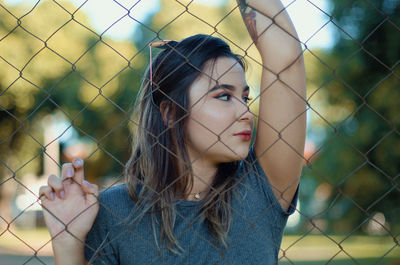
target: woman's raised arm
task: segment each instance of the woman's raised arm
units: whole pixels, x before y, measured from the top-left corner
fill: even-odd
[[[260,90],[259,116],[255,146],[255,151],[260,163],[270,182],[273,190],[283,209],[287,210],[289,207],[297,188],[302,169],[306,130],[306,91],[305,72],[301,46],[295,29],[289,17],[280,0],[237,0],[239,7],[248,30],[261,56],[263,67]]]

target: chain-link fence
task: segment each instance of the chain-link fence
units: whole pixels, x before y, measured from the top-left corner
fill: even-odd
[[[47,184],[47,177],[52,174],[60,175],[61,165],[75,157],[85,158],[85,178],[105,189],[122,182],[125,165],[132,151],[130,133],[135,135],[138,130],[138,121],[131,113],[140,86],[144,78],[150,55],[154,57],[163,50],[154,48],[151,55],[148,43],[165,39],[179,40],[194,34],[201,33],[222,38],[230,45],[233,51],[243,56],[248,63],[247,80],[251,88],[252,99],[249,104],[256,117],[260,95],[259,89],[261,72],[264,68],[259,55],[242,21],[237,1],[222,1],[214,3],[175,0],[149,1],[40,1],[7,1],[0,4],[0,264],[51,264],[51,239],[45,227],[40,201],[38,197],[39,187]],[[306,68],[307,84],[307,136],[298,202],[295,212],[288,220],[279,254],[279,264],[400,264],[399,232],[400,228],[399,148],[400,144],[399,123],[400,2],[395,0],[325,1],[284,1],[285,8],[293,17],[296,29],[305,24],[306,16],[299,20],[295,19],[296,14],[307,12],[309,17],[318,16],[320,24],[308,24],[308,33],[300,38]],[[111,20],[99,31],[94,25],[99,16],[90,10],[106,3]],[[125,25],[136,29],[127,37],[115,37]],[[323,48],[316,43],[331,35]],[[110,9],[118,9],[118,15],[113,15]],[[230,264],[228,260],[222,259],[221,264]]]

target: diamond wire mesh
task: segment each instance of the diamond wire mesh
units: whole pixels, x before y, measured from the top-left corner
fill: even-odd
[[[79,12],[89,1],[83,2],[77,9],[59,1],[37,1],[32,7],[17,14],[16,10],[4,4],[0,4],[4,17],[0,39],[2,68],[1,98],[2,132],[0,146],[19,147],[25,151],[21,145],[33,140],[40,150],[27,158],[12,159],[13,152],[7,153],[2,147],[2,177],[0,183],[3,188],[0,195],[5,198],[7,194],[5,187],[18,187],[35,196],[36,200],[26,206],[10,219],[5,210],[0,208],[0,216],[3,227],[0,237],[6,233],[10,233],[34,253],[24,264],[28,264],[34,260],[45,264],[38,254],[41,249],[50,244],[50,240],[39,247],[31,247],[22,236],[15,232],[14,225],[32,207],[39,204],[38,195],[22,176],[25,168],[37,162],[42,154],[60,167],[61,163],[48,150],[51,144],[59,140],[72,128],[98,145],[85,157],[86,162],[96,156],[96,152],[101,151],[123,168],[121,159],[108,150],[111,146],[103,143],[124,125],[138,126],[137,122],[129,116],[132,106],[128,104],[131,100],[112,99],[114,95],[107,92],[108,87],[122,76],[137,82],[143,75],[143,67],[137,69],[136,65],[148,51],[147,42],[160,39],[166,29],[173,26],[181,17],[189,15],[191,20],[200,22],[214,31],[209,35],[217,35],[227,40],[230,45],[238,49],[253,64],[263,67],[262,62],[250,53],[251,45],[244,48],[219,30],[218,26],[238,9],[237,5],[230,9],[215,25],[190,10],[191,4],[175,1],[177,5],[183,7],[183,11],[158,30],[135,18],[131,13],[140,0],[129,8],[116,1],[113,2],[127,12],[100,34],[96,33],[80,16]],[[320,8],[317,2],[306,1],[329,19],[302,43],[303,55],[313,59],[329,71],[307,99],[307,110],[323,121],[324,126],[333,130],[333,135],[327,136],[324,142],[312,153],[305,157],[306,167],[318,181],[327,184],[338,192],[321,212],[312,212],[298,208],[295,210],[304,220],[304,229],[298,229],[299,236],[290,244],[280,247],[279,260],[294,264],[298,263],[290,254],[296,252],[295,248],[316,232],[337,246],[336,250],[323,261],[326,264],[334,262],[337,256],[344,255],[351,264],[360,264],[357,257],[345,248],[346,241],[367,224],[378,224],[376,230],[392,239],[390,246],[375,262],[379,264],[392,254],[399,251],[398,232],[398,223],[389,223],[375,214],[374,207],[395,193],[399,193],[399,171],[385,172],[378,160],[370,159],[369,155],[388,139],[393,138],[390,143],[398,143],[399,132],[396,126],[399,122],[398,109],[393,108],[394,113],[375,109],[376,102],[368,102],[368,97],[389,81],[394,88],[399,79],[399,55],[393,50],[391,60],[383,60],[379,52],[368,48],[374,34],[380,34],[383,26],[389,25],[392,29],[391,35],[399,37],[400,30],[395,17],[387,15],[391,12],[371,1],[366,0],[356,4],[375,11],[381,16],[381,20],[371,28],[366,36],[355,36],[352,27],[341,25],[335,16],[347,12],[354,3],[350,2],[336,9],[334,13],[329,13]],[[342,128],[348,126],[348,121],[366,109],[370,110],[389,130],[376,135],[368,148],[358,146],[341,132]],[[342,176],[332,177],[327,170],[315,165],[322,157],[314,158],[330,148],[329,143],[335,142],[339,137],[343,145],[350,148],[347,152],[356,152],[364,160]],[[367,204],[358,202],[357,194],[352,194],[345,184],[366,165],[372,167],[390,183],[389,188],[372,199],[372,203]],[[335,122],[329,120],[317,104],[310,103],[322,91],[327,89],[333,79],[346,89],[342,95],[360,103]],[[108,31],[126,17],[140,25],[151,37],[128,56],[125,47],[118,48],[106,36]],[[341,71],[361,53],[367,56],[384,75],[377,79],[363,95],[359,88],[344,78]],[[338,33],[344,35],[354,47],[348,47],[350,52],[342,55],[337,62],[309,48],[308,44],[322,31],[329,26],[333,26]],[[362,213],[360,218],[356,219],[343,237],[338,238],[325,231],[326,225],[319,217],[334,210],[341,198]],[[86,111],[96,107],[99,101],[118,110],[117,114],[123,117],[100,134],[82,125],[81,118]],[[57,110],[66,116],[70,124],[48,142],[38,135],[33,123],[39,120],[34,118]],[[75,48],[79,50],[74,59],[65,48],[60,50],[52,41],[69,27],[75,27],[70,31],[79,35],[82,31],[92,36],[84,46]],[[48,4],[48,10],[61,13],[63,18],[56,22],[60,25],[46,35],[42,32],[38,32],[30,24],[38,14],[34,13],[44,4]],[[57,91],[69,89],[63,83],[68,81],[75,85],[74,80],[80,80],[78,85],[92,92],[78,111],[70,111],[72,101],[63,102],[63,94]],[[98,75],[105,74],[106,78],[94,78],[88,65],[97,61],[85,62],[88,57],[101,55],[105,51],[114,55],[106,59],[121,60],[121,64],[112,68],[110,72],[99,70]],[[64,63],[61,73],[52,73],[50,68],[45,71],[35,70],[39,65],[34,61],[44,54],[51,54],[47,61],[52,67],[51,60]],[[40,94],[39,104],[22,107],[16,110],[10,107],[7,96],[11,94],[21,102],[32,93]],[[22,50],[25,56],[22,60],[14,60],[18,55],[8,52],[24,48],[14,40],[19,38],[28,40],[29,51]],[[19,95],[15,91],[23,89],[22,81],[28,89]],[[207,240],[190,227],[191,233],[195,233],[201,240]],[[126,70],[133,72],[133,77],[126,77]],[[296,4],[296,0],[289,3],[286,8]],[[390,6],[398,9],[396,0]],[[272,127],[279,134],[292,123],[295,119],[279,132]],[[6,127],[11,121],[14,125]],[[242,215],[233,208],[237,215]],[[234,152],[229,146],[223,143],[229,149]],[[20,144],[12,145],[13,141]],[[115,182],[120,180],[121,174]]]

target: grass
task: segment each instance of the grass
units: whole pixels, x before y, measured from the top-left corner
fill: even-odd
[[[378,264],[387,265],[396,265],[400,264],[400,262],[398,258],[386,258],[382,260],[378,258],[369,258],[367,259],[356,259],[355,261],[348,259],[335,259],[331,261],[326,260],[314,261],[295,261],[291,262],[287,261],[281,261],[280,260],[279,265],[293,265],[291,264],[298,265],[320,265],[324,264],[335,265],[347,265],[351,264],[372,265]]]
[[[334,235],[324,236],[326,235],[308,235],[304,237],[300,235],[286,235],[283,239],[279,256],[281,261],[279,264],[339,264],[381,264],[400,265],[400,246],[395,243],[392,237],[386,236],[372,236],[354,235],[348,238],[346,236]]]
[[[285,235],[283,239],[279,256],[280,260],[279,265],[286,265],[291,264],[302,265],[306,265],[328,264],[332,265],[357,264],[368,265],[372,264],[395,265],[400,265],[400,246],[396,245],[392,237],[384,236],[364,236],[354,235],[348,238],[346,236],[334,235],[327,236],[323,235],[308,235],[304,237],[300,235]],[[52,256],[52,252],[49,232],[44,228],[33,230],[26,230],[12,229],[0,233],[0,253],[5,254],[22,255],[27,256],[34,255],[36,251],[38,256]]]
[[[35,251],[40,256],[52,256],[52,249],[50,240],[51,238],[49,233],[46,228],[40,228],[32,230],[23,230],[11,228],[5,231],[1,229],[0,236],[0,253],[4,254],[29,255],[34,255]]]

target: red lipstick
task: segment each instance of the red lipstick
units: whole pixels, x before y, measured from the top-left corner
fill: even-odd
[[[239,133],[233,135],[236,136],[237,136],[246,141],[249,141],[251,139],[251,135],[252,131],[250,130],[246,130]]]

